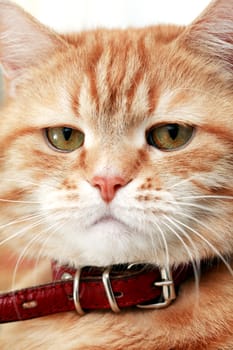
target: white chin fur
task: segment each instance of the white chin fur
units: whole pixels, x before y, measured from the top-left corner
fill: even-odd
[[[101,222],[82,230],[73,229],[67,230],[67,233],[59,232],[57,236],[56,244],[51,247],[48,252],[50,257],[64,263],[69,263],[78,266],[105,266],[114,264],[138,262],[148,262],[155,263],[157,261],[151,240],[147,235],[138,232],[134,232],[127,226],[117,221],[107,221],[105,222]]]

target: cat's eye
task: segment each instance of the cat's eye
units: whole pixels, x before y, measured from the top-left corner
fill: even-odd
[[[164,124],[166,125],[161,125],[153,128],[148,131],[147,136],[147,140],[148,144],[157,148],[164,151],[171,151],[176,150],[184,146],[190,141],[192,137],[194,132],[194,128],[192,126],[175,124]]]
[[[50,144],[55,148],[60,151],[66,152],[70,152],[74,151],[82,146],[84,142],[84,133],[76,129],[71,128],[67,127],[50,127],[52,128],[47,128],[46,131],[47,138]]]

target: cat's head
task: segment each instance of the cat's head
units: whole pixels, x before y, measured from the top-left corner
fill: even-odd
[[[59,35],[40,24],[15,5],[6,1],[0,1],[0,59],[5,80],[5,100],[0,112],[0,212],[1,224],[0,243],[11,243],[19,252],[36,257],[44,256],[79,265],[105,265],[130,262],[178,263],[220,254],[230,254],[233,250],[232,228],[233,224],[232,196],[233,152],[233,0],[217,0],[192,24],[186,28],[171,26],[124,30],[97,30],[69,36]]]

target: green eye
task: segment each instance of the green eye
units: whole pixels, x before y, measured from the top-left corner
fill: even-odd
[[[67,127],[55,127],[53,128],[49,128],[46,130],[46,134],[49,142],[52,146],[61,151],[66,152],[71,152],[79,148],[83,145],[84,141],[84,133],[78,130]]]
[[[171,151],[176,150],[181,147],[187,144],[193,135],[194,129],[192,126],[187,126],[176,124],[167,124],[156,127],[152,128],[147,134],[147,140],[148,144],[157,148],[164,151]]]

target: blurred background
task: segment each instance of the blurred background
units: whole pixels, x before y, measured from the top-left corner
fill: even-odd
[[[94,28],[98,26],[115,27],[142,26],[160,23],[170,23],[185,24],[189,23],[206,7],[210,0],[56,0],[14,0],[19,4],[45,24],[46,24],[60,31],[65,31]]]

